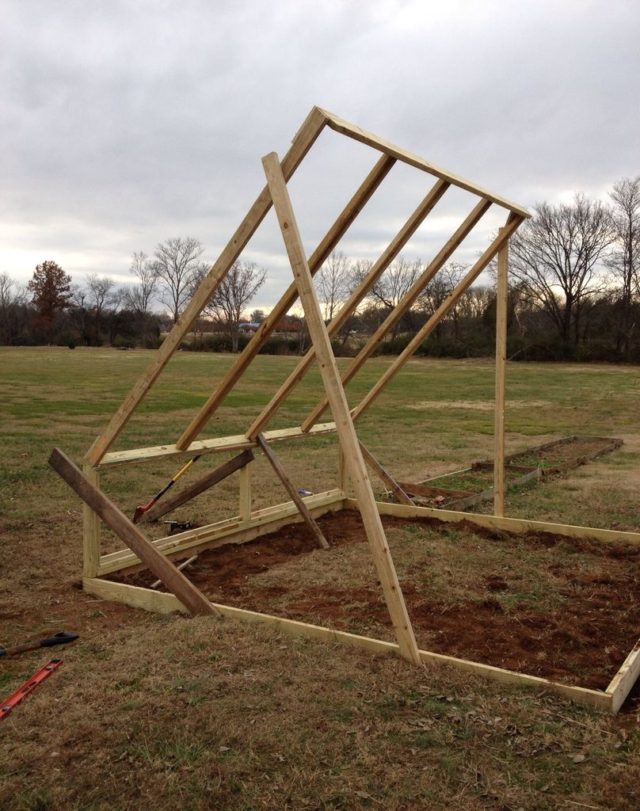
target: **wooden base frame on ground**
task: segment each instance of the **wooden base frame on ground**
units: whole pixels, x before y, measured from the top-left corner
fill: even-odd
[[[565,697],[577,703],[615,714],[619,711],[640,673],[640,640],[631,651],[606,689],[602,691],[566,684],[481,663],[419,649],[420,662],[445,665],[509,685],[536,688]],[[406,518],[430,518],[445,523],[469,522],[483,528],[522,534],[530,531],[547,532],[570,538],[589,538],[611,543],[623,541],[640,544],[640,533],[598,529],[555,523],[377,502],[379,515]],[[207,538],[197,538],[189,532],[152,542],[172,558],[184,557],[186,553],[231,543],[245,543],[289,524],[303,521],[292,501],[276,507],[253,513],[250,527],[241,528],[239,519],[219,523],[198,531],[208,534]],[[393,643],[303,622],[219,604],[212,603],[215,613],[226,618],[269,626],[278,632],[347,645],[374,653],[399,655],[399,646]],[[175,595],[106,580],[99,577],[84,577],[83,588],[93,596],[160,613],[190,613]],[[357,501],[336,490],[305,499],[314,517],[346,509],[357,509]],[[127,556],[116,553],[102,557],[101,574],[133,571],[141,567],[134,555]]]
[[[623,533],[504,517],[504,427],[508,242],[529,215],[525,208],[439,167],[321,109],[314,106],[282,160],[274,152],[263,158],[265,185],[149,365],[86,454],[81,471],[57,449],[50,463],[84,500],[83,586],[90,594],[155,611],[188,611],[268,624],[284,632],[343,643],[378,653],[395,653],[414,663],[442,663],[507,683],[537,686],[606,711],[617,712],[640,672],[640,647],[635,647],[606,691],[583,689],[466,660],[419,650],[384,531],[381,516],[428,517],[443,521],[465,521],[508,532],[546,531],[561,535],[640,542],[640,533]],[[415,507],[393,476],[361,443],[354,424],[495,258],[498,262],[496,350],[495,497],[493,516]],[[316,554],[331,554],[314,520],[323,514],[348,508],[358,509],[397,641],[393,643],[212,603],[172,563],[218,545],[244,543],[296,521],[305,521],[322,549]],[[209,397],[175,441],[160,446],[112,451],[112,446],[272,207],[275,211],[294,280]],[[151,542],[100,489],[100,477],[111,468],[176,456],[182,460],[219,452],[242,452],[148,514],[149,521],[236,472],[239,480],[238,516]],[[426,195],[328,325],[323,319],[312,279],[398,162],[427,175]],[[342,375],[338,371],[330,340],[341,329],[404,246],[451,188],[465,191],[475,198],[473,208],[445,241],[405,295]],[[352,139],[378,152],[376,162],[308,259],[286,185],[325,128]],[[198,437],[259,352],[273,330],[297,299],[303,307],[312,347],[243,434],[202,440]],[[467,273],[359,403],[350,409],[344,389],[484,216],[494,206],[506,210],[506,220]],[[301,498],[271,445],[276,442],[334,433],[338,441],[340,466],[337,489]],[[269,431],[266,426],[314,361],[319,364],[325,396],[299,426]],[[292,502],[252,511],[252,452],[263,452],[292,497]],[[145,566],[155,573],[171,594],[102,579],[117,572],[130,572]],[[401,504],[384,504],[375,502],[367,466],[395,493]],[[130,547],[102,555],[100,534],[102,520]],[[317,422],[328,407],[334,421]]]

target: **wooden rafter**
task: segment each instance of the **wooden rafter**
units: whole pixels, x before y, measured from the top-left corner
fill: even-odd
[[[491,261],[501,248],[520,224],[522,218],[512,215],[497,236],[450,295],[416,334],[405,348],[394,360],[374,386],[352,412],[354,420],[360,417],[389,382],[405,364],[442,319],[449,313],[459,299]]]
[[[229,371],[223,377],[214,393],[210,397],[176,443],[176,447],[182,450],[188,448],[241,377],[278,324],[297,299],[297,290],[295,284],[291,284],[279,301],[260,326]],[[317,272],[353,222],[373,195],[396,162],[394,158],[384,155],[378,161],[333,224],[310,258],[309,265],[312,273]]]
[[[209,300],[222,279],[239,256],[271,207],[271,200],[266,187],[260,194],[236,231],[197,289],[185,310],[157,351],[152,362],[134,386],[121,406],[86,454],[85,461],[94,466],[100,462],[162,371]],[[283,161],[283,171],[286,177],[290,178],[321,132],[326,122],[324,114],[314,107],[296,135]]]
[[[342,376],[343,386],[351,380],[366,361],[376,350],[385,337],[400,321],[403,316],[407,313],[430,282],[484,215],[492,204],[487,200],[481,200],[474,208],[434,258],[359,352]],[[315,424],[326,409],[328,405],[326,397],[313,411],[302,424],[302,430],[306,432]]]
[[[280,163],[276,154],[272,153],[263,159],[266,177],[305,315],[310,335],[316,349],[324,386],[329,399],[342,449],[345,457],[377,571],[398,643],[401,655],[416,664],[420,664],[420,656],[410,620],[375,501],[344,391],[341,385],[327,330],[322,317],[320,307],[309,269]]]
[[[330,337],[336,335],[368,293],[430,213],[449,187],[447,182],[439,180],[432,188],[401,228],[374,264],[370,268],[366,276],[358,285],[337,314],[331,321],[327,328]],[[316,348],[312,346],[281,386],[270,401],[248,429],[247,436],[252,437],[261,432],[275,413],[307,371],[316,357]]]
[[[325,110],[322,110],[328,125],[331,129],[394,157],[398,160],[442,179],[457,187],[490,200],[525,219],[531,216],[526,209],[467,180],[429,162],[420,157],[389,142],[372,133],[337,116]]]

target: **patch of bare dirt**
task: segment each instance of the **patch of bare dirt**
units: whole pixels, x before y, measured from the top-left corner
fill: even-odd
[[[605,689],[637,639],[640,627],[640,548],[585,539],[569,539],[546,533],[531,533],[516,539],[532,549],[553,549],[556,545],[600,559],[598,572],[577,571],[564,563],[551,563],[546,567],[567,603],[562,607],[545,612],[517,599],[523,583],[500,573],[487,573],[483,586],[463,600],[434,600],[427,587],[411,582],[403,582],[403,591],[420,645],[433,651],[592,688]],[[317,551],[313,540],[303,524],[293,524],[274,534],[243,545],[229,545],[203,552],[187,573],[193,582],[207,594],[223,595],[223,603],[311,622],[322,622],[339,630],[361,630],[370,628],[390,639],[390,625],[381,589],[374,582],[369,588],[349,584],[347,571],[344,583],[316,586],[289,580],[285,584],[260,583],[259,575],[297,558],[304,567],[314,566],[311,558],[303,561],[303,556],[332,554]],[[332,548],[365,542],[364,528],[357,512],[347,511],[321,518],[319,522]],[[470,523],[456,526],[479,538],[501,543],[514,542],[508,534],[483,530]],[[122,581],[147,586],[153,578],[147,571],[113,577]],[[385,519],[385,527],[404,527],[414,523],[433,524],[438,522]]]

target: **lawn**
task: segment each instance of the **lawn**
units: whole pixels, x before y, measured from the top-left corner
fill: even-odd
[[[640,776],[640,711],[634,696],[614,719],[531,690],[508,688],[442,668],[414,669],[405,663],[224,621],[157,616],[86,596],[76,587],[81,571],[81,508],[77,499],[45,464],[54,444],[79,460],[151,358],[151,352],[102,349],[0,349],[2,443],[0,447],[1,645],[15,644],[63,629],[80,632],[80,642],[61,652],[65,665],[1,725],[0,806],[8,809],[169,808],[273,809],[446,808],[476,809],[637,808],[637,783]],[[640,529],[637,494],[640,483],[639,369],[621,366],[510,364],[508,370],[507,453],[574,433],[621,437],[624,447],[570,473],[508,496],[506,514],[620,529]],[[401,480],[420,481],[492,456],[494,366],[484,361],[413,360],[357,424],[361,439]],[[496,586],[496,577],[522,579],[518,600],[532,612],[541,601],[559,615],[570,610],[577,587],[558,594],[548,589],[575,564],[584,578],[608,576],[637,590],[637,572],[620,560],[589,569],[581,550],[562,549],[542,587],[531,587],[542,552],[526,544],[488,550],[467,532],[430,533],[428,540],[399,527],[388,534],[403,583],[432,591],[433,602],[459,604],[467,592],[491,586],[493,599],[509,614],[515,604],[513,593]],[[115,447],[128,448],[174,441],[234,358],[227,355],[178,353]],[[295,581],[299,603],[306,594],[308,611],[324,590],[344,590],[338,605],[352,604],[359,630],[378,629],[378,618],[359,615],[357,593],[347,603],[345,587],[376,588],[355,544],[325,553],[309,555],[307,565],[285,560],[256,575],[253,598],[287,611],[284,587]],[[242,432],[295,365],[296,358],[260,356],[203,433],[205,437]],[[338,457],[333,437],[320,437],[276,446],[294,482],[317,491],[334,486]],[[104,488],[129,512],[159,489],[180,465],[175,461],[110,470]],[[234,477],[195,502],[188,518],[208,522],[236,512],[238,483]],[[322,394],[315,369],[276,415],[270,429],[298,424]],[[38,651],[2,662],[0,695],[7,695],[47,659]],[[287,500],[263,459],[256,462],[256,507]],[[375,358],[347,389],[354,406],[391,361]],[[106,533],[105,549],[118,546]]]

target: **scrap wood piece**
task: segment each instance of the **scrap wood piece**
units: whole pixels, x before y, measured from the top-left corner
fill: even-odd
[[[397,481],[382,465],[363,443],[360,440],[360,448],[365,461],[369,466],[378,476],[388,489],[394,493],[399,502],[409,505],[414,504],[409,496]]]
[[[203,476],[181,492],[176,494],[162,502],[155,505],[140,517],[138,523],[155,521],[180,506],[186,503],[229,476],[234,472],[242,468],[255,458],[250,450],[245,450],[212,471]]]
[[[268,444],[264,437],[260,432],[256,437],[256,441],[267,459],[282,482],[285,488],[298,509],[305,522],[314,536],[319,547],[324,549],[328,549],[329,545],[320,528],[310,512],[296,488],[290,480],[278,456]]]
[[[92,484],[74,463],[60,450],[60,449],[54,448],[49,459],[49,464],[77,494],[114,532],[138,557],[149,569],[194,615],[217,613],[210,602],[201,591],[184,576],[169,559],[156,549],[148,539],[108,497]]]

